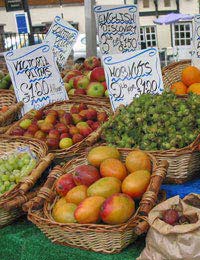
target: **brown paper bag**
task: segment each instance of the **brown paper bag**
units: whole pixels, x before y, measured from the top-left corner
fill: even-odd
[[[200,209],[194,207],[187,204],[177,196],[169,199],[153,208],[149,214],[148,221],[150,225],[150,229],[147,235],[146,240],[146,246],[137,260],[200,260]],[[177,225],[173,226],[166,223],[160,219],[162,212],[168,209],[172,208],[173,205],[178,205],[178,207],[182,209],[184,215],[196,217],[196,223]]]

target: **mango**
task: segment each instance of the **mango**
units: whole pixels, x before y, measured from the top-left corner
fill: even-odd
[[[76,221],[75,216],[74,218],[74,213],[77,207],[78,206],[72,203],[67,203],[64,197],[59,200],[58,200],[54,206],[52,211],[52,215],[55,221],[61,223],[75,223]]]
[[[80,185],[76,186],[69,191],[68,192],[66,196],[65,195],[66,202],[71,203],[73,203],[77,205],[83,201],[87,196],[87,186],[83,185]]]
[[[87,198],[80,203],[75,211],[74,215],[77,222],[82,224],[97,223],[100,221],[100,209],[102,205],[105,200],[105,198],[100,196],[93,196]]]
[[[87,193],[88,196],[101,196],[105,198],[107,198],[116,193],[119,193],[121,190],[121,181],[115,177],[105,177],[100,179],[95,182],[88,188]]]
[[[107,224],[113,225],[117,224],[121,224],[127,222],[132,215],[134,214],[135,210],[135,203],[130,196],[127,195],[122,193],[117,193],[119,194],[115,194],[105,200],[101,208],[100,215],[103,222]]]
[[[89,163],[90,164],[94,166],[99,167],[102,161],[106,160],[104,159],[113,158],[118,159],[120,158],[120,154],[116,148],[115,147],[103,146],[97,146],[99,147],[95,147],[89,151],[87,159]]]

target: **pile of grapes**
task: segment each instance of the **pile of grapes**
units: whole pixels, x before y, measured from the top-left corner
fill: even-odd
[[[112,118],[104,124],[102,136],[107,143],[120,147],[129,148],[139,148],[145,150],[164,150],[182,148],[192,143],[196,138],[200,132],[200,96],[193,94],[189,94],[187,99],[184,100],[176,97],[173,93],[164,92],[162,95],[143,94],[132,102],[129,106],[120,108],[119,110],[119,114]]]
[[[21,179],[29,174],[35,167],[37,163],[37,160],[32,157],[28,152],[24,152],[22,153],[17,153],[9,155],[5,158],[0,158],[0,194],[2,194],[12,189],[16,184],[20,182]]]

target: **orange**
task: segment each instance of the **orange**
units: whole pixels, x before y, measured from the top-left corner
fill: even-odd
[[[122,183],[122,192],[130,196],[134,199],[140,199],[147,189],[148,185],[149,185],[150,179],[151,176],[149,171],[144,170],[140,170],[132,173],[127,176]]]
[[[125,165],[129,172],[134,172],[140,170],[149,170],[147,171],[151,172],[151,162],[149,157],[145,152],[138,150],[139,151],[134,151],[130,152],[126,158]]]
[[[195,83],[191,85],[190,85],[187,91],[187,93],[190,93],[191,92],[199,95],[200,93],[200,83]]]
[[[2,112],[6,112],[8,110],[8,106],[2,106],[1,111]]]
[[[103,177],[115,177],[120,180],[122,181],[127,175],[126,167],[125,166],[120,160],[112,158],[108,158],[101,163],[100,168],[100,172]]]
[[[187,94],[187,87],[184,83],[180,81],[181,82],[177,82],[173,84],[170,88],[170,90],[176,94],[176,95],[180,95]]]
[[[195,83],[200,83],[200,70],[197,68],[193,66],[189,66],[185,68],[182,73],[182,82],[187,86],[189,86]]]

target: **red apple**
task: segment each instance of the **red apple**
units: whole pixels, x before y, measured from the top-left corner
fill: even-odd
[[[72,125],[69,129],[70,136],[71,134],[72,136],[79,133],[79,131],[77,127],[73,126]]]
[[[66,138],[71,138],[71,135],[68,133],[62,133],[60,136],[60,140]]]
[[[55,126],[56,129],[58,130],[60,134],[64,133],[68,133],[69,132],[68,128],[65,124],[61,123],[57,123]]]
[[[83,140],[84,138],[85,137],[80,134],[78,132],[76,135],[75,133],[72,137],[73,142],[74,144],[79,142]]]
[[[79,114],[82,118],[83,119],[85,119],[86,121],[87,117],[87,109],[80,111]]]
[[[46,135],[43,131],[39,130],[35,133],[34,138],[36,138],[41,140],[45,140],[46,139]]]
[[[86,76],[80,75],[82,76],[78,76],[74,78],[74,83],[73,81],[74,85],[74,88],[79,89],[86,89],[89,84],[89,80]]]
[[[73,105],[70,109],[70,114],[78,114],[79,112],[79,107],[75,105]]]
[[[77,70],[71,70],[73,71],[69,71],[65,76],[63,79],[64,82],[68,83],[71,78],[79,75],[82,75],[81,71]]]
[[[73,178],[76,185],[85,185],[89,187],[90,185],[96,181],[101,178],[99,171],[96,167],[89,165],[81,165],[75,168]]]
[[[34,133],[29,131],[26,131],[23,136],[26,137],[33,138],[34,137]]]
[[[66,126],[70,124],[72,124],[73,121],[72,118],[71,114],[66,112],[60,119],[60,122],[66,125]]]
[[[43,110],[38,110],[35,112],[34,119],[41,120],[43,116]]]
[[[59,145],[59,139],[51,138],[48,137],[46,141],[47,144],[50,149],[58,149]]]
[[[104,88],[103,85],[99,82],[91,82],[88,86],[87,91],[87,95],[93,97],[101,97],[103,96],[105,91],[104,92]]]
[[[16,127],[12,130],[11,135],[19,136],[23,136],[25,132],[25,130],[21,128],[18,126]]]
[[[86,58],[84,62],[84,66],[86,70],[93,70],[95,68],[100,66],[101,64],[100,59],[98,57],[92,56],[87,58]]]
[[[103,85],[105,92],[107,89],[107,85],[106,81],[100,83]]]
[[[65,196],[69,190],[76,186],[76,185],[73,179],[73,175],[70,173],[62,175],[56,182],[56,185],[55,185],[57,193],[61,196]]]
[[[86,109],[87,113],[86,111],[86,116],[87,120],[95,120],[97,117],[97,111],[95,109],[89,108],[87,111]]]
[[[87,120],[86,122],[91,128],[94,123],[92,120],[91,120]]]
[[[93,69],[90,76],[90,80],[94,82],[96,81],[100,82],[104,82],[105,80],[105,75],[104,68],[102,67],[97,67]]]
[[[44,118],[45,123],[49,123],[54,125],[55,124],[57,119],[55,118],[57,117],[52,114],[48,114],[45,118],[45,120]]]
[[[80,134],[84,136],[85,137],[86,137],[93,132],[92,128],[88,126],[87,128],[83,128],[79,129]]]
[[[77,95],[86,95],[86,90],[84,89],[75,89],[74,94]]]
[[[88,106],[86,104],[82,103],[80,103],[79,107],[78,105],[79,112],[83,110],[84,110],[88,109]]]
[[[46,122],[42,123],[40,127],[41,131],[46,132],[44,133],[49,133],[50,130],[54,129],[54,128],[53,124],[49,123],[44,123]]]
[[[55,117],[58,117],[58,112],[55,110],[52,109],[48,110],[44,112],[46,116],[49,115],[51,115]]]
[[[90,127],[94,130],[95,130],[99,128],[100,127],[100,123],[98,122],[93,122],[93,125]]]
[[[32,133],[34,135],[39,129],[38,125],[36,123],[32,123],[28,128],[28,132]]]
[[[75,125],[80,122],[84,120],[83,119],[81,115],[79,114],[72,114],[72,118]]]
[[[98,121],[103,123],[103,122],[107,121],[108,117],[107,113],[104,111],[103,112],[99,112],[97,115],[97,119]]]
[[[61,117],[65,114],[65,110],[61,109],[59,110],[57,110],[58,116],[59,117]]]
[[[60,137],[60,133],[57,129],[53,129],[49,131],[49,133],[48,138],[53,139],[59,139]]]

